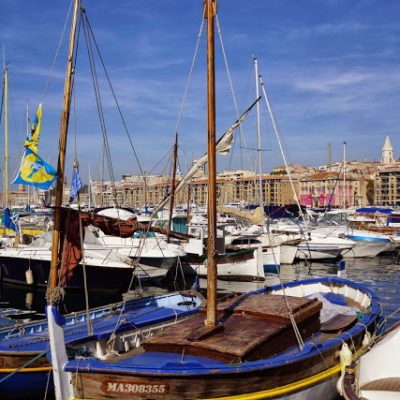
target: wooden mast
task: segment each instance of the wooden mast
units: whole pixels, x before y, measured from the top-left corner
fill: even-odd
[[[170,240],[170,234],[172,219],[173,210],[175,197],[175,191],[176,169],[177,156],[178,144],[178,134],[176,131],[175,138],[173,161],[172,180],[171,195],[169,211],[169,215],[167,233],[167,241],[169,244]]]
[[[64,179],[65,157],[70,110],[71,90],[71,83],[73,71],[73,60],[74,46],[78,12],[80,0],[75,0],[72,25],[71,27],[70,40],[67,63],[67,68],[64,89],[64,100],[61,118],[59,141],[59,154],[57,168],[58,175],[56,187],[55,212],[52,251],[50,277],[50,303],[54,303],[54,291],[57,282],[58,262],[58,252],[60,236],[61,215],[61,211],[63,192]]]
[[[216,129],[215,110],[215,71],[214,48],[214,20],[217,4],[217,0],[205,0],[205,16],[207,20],[207,99],[208,118],[207,120],[208,136],[208,229],[207,258],[207,317],[205,323],[207,327],[216,327],[216,299],[217,285],[216,244],[216,176],[215,133]]]

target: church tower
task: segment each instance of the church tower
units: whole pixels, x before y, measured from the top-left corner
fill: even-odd
[[[384,145],[382,151],[382,156],[381,163],[387,165],[394,164],[395,162],[393,154],[393,148],[390,141],[389,136],[387,133]]]

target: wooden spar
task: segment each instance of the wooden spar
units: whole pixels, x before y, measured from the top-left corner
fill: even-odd
[[[174,204],[175,196],[175,191],[176,169],[177,153],[178,145],[178,135],[176,131],[175,138],[174,152],[173,159],[172,181],[171,194],[170,204],[169,211],[168,227],[167,232],[167,241],[169,244],[170,240],[170,234],[172,218]]]
[[[73,18],[71,29],[69,51],[68,50],[67,68],[64,89],[64,101],[61,119],[59,141],[59,154],[57,168],[58,178],[57,176],[54,222],[50,276],[50,303],[53,303],[54,290],[56,286],[57,278],[58,253],[60,236],[61,212],[63,189],[64,179],[65,157],[70,110],[71,88],[71,82],[73,71],[73,55],[78,12],[80,0],[75,0]]]
[[[215,71],[214,48],[214,17],[216,12],[217,0],[206,0],[205,5],[206,9],[205,14],[207,21],[207,82],[208,138],[208,232],[207,255],[207,315],[205,323],[207,327],[216,327],[216,299],[217,285],[216,244],[216,163],[215,146],[216,142],[215,137],[216,126],[215,115]]]

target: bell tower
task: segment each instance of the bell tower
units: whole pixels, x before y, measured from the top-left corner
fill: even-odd
[[[395,162],[393,154],[393,148],[390,141],[389,134],[387,134],[386,137],[384,145],[382,149],[382,156],[381,163],[386,165],[390,164],[394,164]]]

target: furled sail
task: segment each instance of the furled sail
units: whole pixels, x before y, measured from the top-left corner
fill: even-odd
[[[246,117],[250,111],[254,106],[260,99],[259,97],[239,118],[223,135],[216,144],[216,152],[219,154],[224,155],[228,154],[234,139],[233,134],[234,131]],[[198,170],[206,164],[207,160],[207,152],[201,158],[200,157],[179,183],[175,189],[175,194],[183,188],[191,179],[195,175]],[[153,213],[155,213],[161,209],[170,200],[171,196],[169,195],[160,203],[154,209]]]
[[[251,212],[250,211],[238,210],[231,208],[227,207],[217,206],[217,211],[226,214],[235,216],[250,222],[253,224],[258,225],[262,225],[263,223],[263,212],[262,207],[258,207]]]
[[[62,228],[60,241],[63,245],[60,249],[59,259],[62,260],[60,279],[60,286],[66,285],[68,280],[72,277],[74,268],[79,264],[82,258],[82,247],[80,233],[80,223],[83,227],[92,225],[102,230],[104,234],[118,236],[124,238],[131,237],[136,230],[157,232],[165,234],[168,232],[160,227],[148,227],[137,220],[136,216],[128,218],[127,220],[122,220],[88,212],[79,211],[69,208],[60,207],[61,221]],[[170,231],[169,236],[181,239],[186,239],[190,236],[182,233]],[[85,235],[83,229],[83,240]]]

